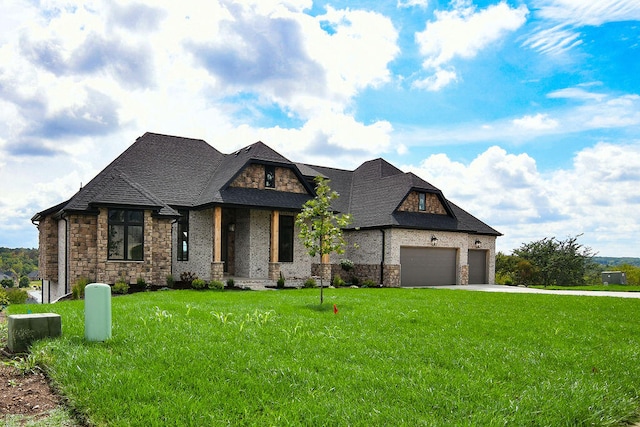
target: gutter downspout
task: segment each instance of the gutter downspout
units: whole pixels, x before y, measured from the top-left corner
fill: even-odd
[[[381,243],[382,249],[381,253],[380,272],[380,284],[384,286],[384,270],[385,254],[386,238],[386,234],[384,229],[380,229],[380,230],[382,234],[382,245]]]

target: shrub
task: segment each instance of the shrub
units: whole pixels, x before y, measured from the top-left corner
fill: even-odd
[[[306,288],[313,288],[317,287],[317,284],[314,278],[309,278],[304,282],[303,287]]]
[[[341,275],[336,274],[333,279],[333,283],[332,281],[334,287],[340,287],[345,286],[345,281],[339,276]]]
[[[232,288],[236,287],[235,286],[235,283],[233,278],[229,278],[226,283],[227,287]]]
[[[78,280],[72,287],[72,299],[80,299],[84,297],[85,289],[86,286],[90,283],[89,279],[81,277]]]
[[[138,277],[137,280],[137,285],[140,287],[146,288],[147,286],[146,280],[142,277]]]
[[[191,281],[191,285],[193,289],[204,289],[206,285],[206,282],[202,279],[196,278]]]
[[[127,294],[129,290],[129,284],[123,279],[119,279],[114,285],[112,289],[113,294],[114,293],[121,294]]]
[[[221,281],[217,280],[213,280],[209,282],[208,287],[209,289],[216,290],[223,290],[224,288],[224,283]]]
[[[2,311],[2,309],[8,305],[9,305],[9,301],[7,293],[4,289],[0,289],[0,311]]]
[[[28,277],[26,276],[21,276],[19,282],[19,287],[22,288],[26,288],[30,286],[30,281]]]
[[[28,294],[25,290],[16,288],[6,289],[6,294],[9,304],[25,304],[28,298]]]
[[[282,289],[285,287],[285,279],[282,273],[280,273],[280,276],[277,281],[277,288]]]
[[[358,278],[354,276],[351,280],[351,284],[354,286],[358,286],[360,282]]]
[[[13,279],[9,278],[5,278],[0,281],[1,286],[4,288],[12,288],[14,285],[15,284]]]
[[[346,271],[349,271],[353,269],[354,267],[354,262],[348,259],[342,259],[340,262],[341,268]]]
[[[167,287],[172,288],[174,287],[175,282],[174,278],[172,274],[168,274],[166,277],[166,283]]]
[[[362,283],[362,287],[370,288],[371,287],[378,287],[378,284],[374,281],[370,279],[364,279]]]
[[[180,275],[180,280],[188,285],[191,285],[194,280],[197,279],[197,275],[195,273],[191,272],[182,272]]]

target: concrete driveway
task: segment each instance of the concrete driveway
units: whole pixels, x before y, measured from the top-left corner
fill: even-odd
[[[436,289],[447,289],[473,291],[493,292],[514,293],[552,294],[557,295],[587,296],[606,297],[635,298],[640,299],[640,292],[620,292],[567,290],[554,290],[527,288],[519,286],[491,285],[467,285],[463,286],[454,285],[450,286],[429,286],[429,288]]]

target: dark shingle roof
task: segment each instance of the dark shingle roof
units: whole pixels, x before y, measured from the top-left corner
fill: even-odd
[[[240,206],[297,210],[312,197],[315,175],[330,179],[330,187],[341,195],[332,206],[337,212],[352,213],[354,220],[350,228],[398,227],[458,231],[494,235],[500,233],[447,200],[439,189],[412,173],[406,173],[381,158],[365,162],[354,171],[304,164],[295,164],[263,143],[258,142],[226,155],[221,153],[202,140],[146,133],[133,144],[69,200],[36,214],[33,220],[63,212],[89,212],[100,206],[138,206],[154,209],[159,215],[178,216],[176,208],[187,207],[197,208],[215,205]],[[308,194],[230,187],[232,180],[252,163],[267,164],[290,168],[307,188]],[[412,190],[436,194],[447,211],[448,215],[402,212],[396,210]]]

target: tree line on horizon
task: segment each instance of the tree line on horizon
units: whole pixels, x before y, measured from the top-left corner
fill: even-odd
[[[27,277],[31,273],[38,270],[38,249],[14,248],[10,248],[0,247],[0,273],[2,273],[10,278],[4,280],[11,280],[17,285],[23,277]]]

